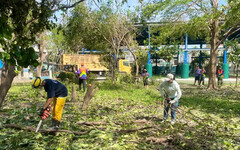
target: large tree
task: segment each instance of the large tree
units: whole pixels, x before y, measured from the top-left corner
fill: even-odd
[[[84,0],[77,1],[69,5],[65,5],[63,0],[57,0],[59,1],[54,0],[50,1],[46,0],[9,0],[5,1],[1,0],[0,3],[0,44],[3,50],[0,54],[0,59],[3,59],[4,64],[1,77],[0,94],[0,107],[1,107],[7,93],[11,86],[13,80],[16,75],[15,70],[16,67],[28,67],[29,65],[38,66],[38,57],[35,52],[33,46],[36,42],[36,35],[42,32],[51,28],[52,24],[50,18],[56,11],[65,9],[73,7],[78,4]]]
[[[207,88],[212,89],[218,88],[216,86],[216,71],[218,50],[219,46],[224,42],[226,38],[240,30],[239,26],[240,20],[240,0],[232,0],[227,3],[219,3],[219,0],[165,0],[156,2],[148,3],[145,8],[144,15],[148,17],[148,19],[154,16],[160,16],[160,21],[166,22],[165,26],[161,28],[160,35],[158,38],[160,41],[165,40],[169,40],[174,37],[174,38],[178,38],[186,33],[193,37],[199,37],[205,36],[206,42],[210,44],[211,47],[210,52],[209,83]]]
[[[113,85],[115,81],[115,73],[118,68],[118,63],[120,52],[120,47],[124,44],[124,40],[131,32],[134,28],[132,22],[128,18],[126,13],[124,13],[118,9],[113,9],[111,3],[112,5],[112,1],[107,4],[102,4],[98,10],[92,10],[84,5],[75,8],[69,20],[68,26],[65,30],[65,34],[68,40],[68,44],[71,51],[77,51],[83,47],[88,49],[92,49],[94,48],[100,50],[105,50],[110,56],[111,67],[110,67]]]

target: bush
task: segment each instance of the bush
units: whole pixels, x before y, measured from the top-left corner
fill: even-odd
[[[60,78],[62,82],[63,81],[67,81],[65,80],[69,79],[69,81],[74,83],[78,83],[78,80],[76,79],[78,79],[75,73],[71,72],[67,72],[63,71],[62,73],[61,71],[57,78]]]
[[[57,77],[58,79],[59,77],[61,81],[65,81],[66,79],[66,73],[64,72],[60,72],[58,76]]]
[[[133,77],[131,74],[118,74],[117,77],[117,81],[119,81],[121,83],[134,83],[135,81],[134,75]]]
[[[93,80],[94,82],[95,80],[97,76],[97,75],[93,73],[89,73],[87,77],[87,82],[88,84],[92,84]]]

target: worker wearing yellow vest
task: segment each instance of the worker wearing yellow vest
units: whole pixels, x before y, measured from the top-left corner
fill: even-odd
[[[83,90],[85,93],[86,84],[87,76],[89,73],[87,68],[83,66],[85,65],[84,64],[82,61],[81,66],[77,72],[79,79],[79,89],[81,92],[81,84],[83,84]]]
[[[220,66],[218,70],[217,71],[218,85],[222,85],[223,83],[223,79],[224,71],[221,66]]]

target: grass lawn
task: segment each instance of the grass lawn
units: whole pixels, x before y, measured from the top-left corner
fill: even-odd
[[[110,82],[106,81],[98,84],[99,89],[86,110],[81,109],[84,94],[78,91],[78,99],[75,103],[70,101],[72,85],[68,85],[69,92],[69,96],[64,109],[61,128],[65,130],[87,132],[81,135],[77,135],[65,133],[60,133],[56,135],[31,132],[23,130],[19,130],[5,127],[8,124],[15,124],[23,126],[30,126],[36,128],[39,121],[38,112],[45,102],[46,93],[41,89],[40,91],[32,89],[30,84],[18,84],[12,86],[0,112],[0,149],[57,149],[61,150],[98,149],[112,149],[116,150],[129,149],[167,149],[171,150],[184,149],[202,150],[209,149],[240,149],[240,97],[240,90],[227,85],[216,91],[211,91],[188,84],[180,84],[183,94],[179,104],[179,112],[177,115],[177,122],[173,125],[170,124],[170,117],[169,122],[161,123],[163,116],[162,98],[157,90],[159,84],[150,85],[149,89],[145,89],[142,85],[135,85],[123,83],[112,86]],[[51,124],[51,118],[43,122],[41,129],[47,129]],[[85,121],[93,124],[84,124],[83,121]],[[80,120],[82,124],[77,124]]]

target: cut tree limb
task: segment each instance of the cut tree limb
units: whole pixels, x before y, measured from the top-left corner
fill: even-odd
[[[148,129],[155,128],[151,126],[147,126],[149,127],[145,127],[133,129],[123,130],[122,130],[116,132],[125,133],[129,133],[138,131]]]
[[[152,142],[164,145],[165,146],[167,146],[169,138],[170,137],[160,137],[162,138],[156,137],[150,137],[146,138],[147,143],[148,142]]]
[[[78,121],[77,124],[80,125],[94,126],[99,125],[109,125],[110,123],[102,121],[97,122],[83,121]],[[147,119],[141,119],[143,120],[138,120],[132,121],[134,122],[132,123],[139,124],[151,124],[151,122],[146,120]],[[113,123],[117,125],[123,125],[120,123]],[[132,122],[128,122],[130,123],[124,123],[127,124],[131,124]]]
[[[70,134],[81,135],[87,134],[91,131],[79,132],[72,131],[66,130],[58,130],[56,131],[48,129],[41,129],[37,132],[44,133],[56,133],[54,134],[61,133],[68,133]],[[30,131],[35,132],[36,129],[32,127],[27,126],[23,127],[25,126],[21,126],[16,124],[7,124],[6,123],[5,128],[12,128],[22,130]]]
[[[106,125],[110,123],[104,122],[92,122],[84,121],[80,121],[76,123],[79,125],[85,125],[89,126],[102,125]]]
[[[87,91],[84,97],[84,101],[82,107],[82,109],[86,109],[87,108],[89,103],[91,99],[96,93],[98,90],[98,86],[96,89],[95,87],[95,83],[94,82],[91,84],[89,84]]]
[[[76,92],[75,83],[73,83],[72,88],[72,96],[71,101],[76,101]]]

